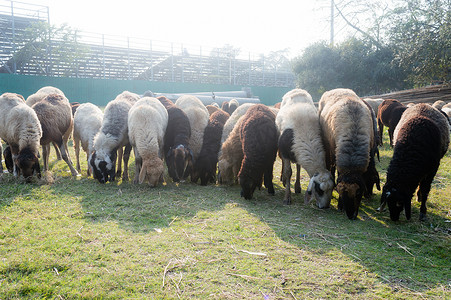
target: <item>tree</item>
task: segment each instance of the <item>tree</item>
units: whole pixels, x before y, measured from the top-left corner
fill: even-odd
[[[406,75],[400,68],[391,63],[393,59],[393,53],[390,48],[378,49],[371,41],[367,41],[355,38],[351,38],[333,47],[323,42],[314,44],[305,49],[304,53],[294,61],[294,71],[297,76],[297,83],[299,87],[308,90],[316,100],[326,91],[335,88],[345,87],[353,89],[358,94],[362,96],[373,94],[377,94],[399,89],[406,87],[405,80]]]
[[[37,68],[42,73],[46,75],[52,75],[57,68],[58,75],[69,76],[75,74],[78,68],[78,64],[87,57],[87,48],[78,42],[77,32],[66,24],[59,26],[51,26],[47,23],[43,22],[36,22],[26,29],[23,34],[18,36],[16,43],[16,50],[12,57],[3,68],[3,71],[7,70],[21,72],[28,68]]]
[[[395,62],[404,69],[409,72],[409,77],[410,81],[417,85],[421,85],[442,82],[449,83],[451,79],[450,73],[451,69],[451,1],[447,0],[403,0],[393,13],[397,16],[393,20],[392,26],[389,33],[391,43],[394,47],[395,51]]]

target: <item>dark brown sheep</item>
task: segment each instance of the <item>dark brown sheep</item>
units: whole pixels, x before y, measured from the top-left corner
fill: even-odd
[[[407,109],[404,113],[394,133],[394,150],[393,157],[389,165],[387,172],[387,180],[381,196],[381,211],[387,203],[390,211],[390,218],[394,221],[398,221],[401,211],[405,209],[406,219],[411,219],[411,200],[418,186],[417,198],[421,203],[419,219],[426,220],[426,202],[431,186],[432,182],[439,167],[441,158],[446,154],[449,144],[449,125],[444,115],[430,105],[424,104],[418,104]]]
[[[202,147],[199,156],[194,165],[194,175],[192,179],[193,182],[197,182],[200,177],[201,185],[206,185],[210,182],[215,183],[218,155],[220,149],[222,132],[225,124],[230,115],[222,110],[218,110],[211,115],[204,133],[204,137]]]
[[[167,110],[168,114],[168,123],[164,139],[164,149],[165,159],[169,175],[175,183],[181,180],[184,180],[184,173],[189,164],[191,164],[193,160],[193,155],[188,146],[191,133],[191,129],[188,117],[185,113],[170,100],[164,96],[161,96],[157,98]]]
[[[388,131],[390,140],[390,146],[393,146],[393,133],[403,113],[407,108],[407,107],[400,102],[396,100],[392,99],[386,99],[380,104],[378,113],[377,117],[379,130],[379,140],[381,145],[383,144],[382,139],[383,141],[383,133],[384,125],[388,127]]]
[[[63,159],[68,165],[73,176],[79,175],[73,166],[68,151],[67,143],[73,129],[73,119],[71,107],[69,102],[65,96],[58,94],[49,94],[39,102],[35,103],[32,107],[35,111],[40,121],[42,128],[42,137],[40,141],[43,151],[44,171],[48,170],[50,147],[50,143],[56,144],[60,151]]]
[[[239,182],[242,188],[241,195],[246,199],[251,199],[256,188],[261,186],[263,177],[264,177],[264,182],[269,194],[274,195],[273,178],[273,167],[277,152],[277,147],[278,135],[275,120],[275,114],[266,106],[262,104],[256,104],[248,109],[240,126],[240,139],[244,156],[242,161],[241,168],[238,174]]]

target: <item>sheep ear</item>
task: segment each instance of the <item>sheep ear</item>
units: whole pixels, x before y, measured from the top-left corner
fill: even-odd
[[[308,204],[310,202],[312,194],[312,191],[314,183],[314,175],[310,180],[309,184],[305,193],[304,202],[304,204]]]

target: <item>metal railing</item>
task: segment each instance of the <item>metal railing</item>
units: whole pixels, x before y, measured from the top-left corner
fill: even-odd
[[[15,55],[25,43],[19,43],[19,37],[32,22],[42,21],[49,22],[49,7],[33,5],[27,7],[23,2],[10,1],[8,8],[0,2],[0,45],[2,49],[0,53],[0,72],[34,75],[61,76],[83,78],[91,78],[199,83],[264,86],[294,87],[294,76],[291,70],[275,67],[270,64],[264,55],[247,52],[235,51],[223,51],[225,49],[130,37],[125,37],[78,31],[76,33],[76,43],[84,48],[84,55],[74,61],[59,59],[65,54],[53,51],[62,41],[52,40],[48,51],[49,55],[34,56],[28,61],[17,66]]]

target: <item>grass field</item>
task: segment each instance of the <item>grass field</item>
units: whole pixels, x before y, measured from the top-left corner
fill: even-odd
[[[47,298],[55,299],[90,298],[136,298],[285,299],[349,298],[356,299],[451,299],[451,151],[443,158],[428,200],[428,222],[419,222],[419,203],[413,199],[412,220],[406,221],[403,212],[399,222],[390,221],[388,211],[377,213],[380,199],[379,190],[370,200],[363,200],[357,220],[351,221],[337,209],[337,195],[335,191],[331,209],[322,210],[303,203],[303,196],[308,180],[306,173],[302,174],[302,194],[293,196],[293,206],[282,205],[284,191],[279,180],[281,162],[277,159],[275,171],[276,196],[269,196],[265,189],[256,192],[252,201],[241,199],[239,186],[212,185],[204,187],[190,183],[175,184],[171,182],[154,189],[121,181],[102,185],[91,178],[86,178],[86,162],[82,163],[83,176],[72,178],[65,163],[52,156],[51,173],[54,182],[46,185],[43,180],[28,184],[16,180],[9,174],[4,174],[0,180],[0,299]],[[381,158],[377,165],[383,183],[392,152],[386,143],[380,150]],[[134,174],[134,164],[131,158],[131,179]]]

